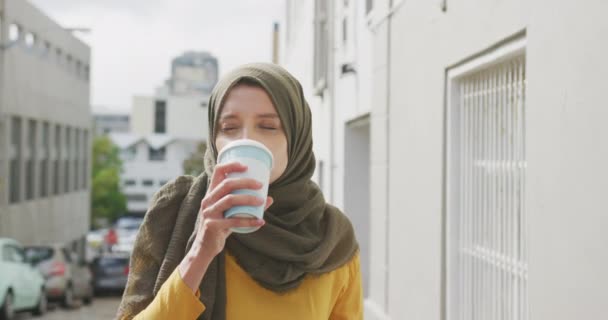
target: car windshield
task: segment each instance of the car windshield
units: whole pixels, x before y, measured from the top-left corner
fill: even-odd
[[[128,264],[128,258],[116,257],[104,257],[100,259],[98,263],[100,267],[101,267],[122,266]]]
[[[47,260],[51,259],[53,255],[53,249],[49,247],[26,247],[25,250],[26,259],[29,261],[34,261],[38,263]]]
[[[139,218],[121,218],[123,219],[119,219],[116,223],[116,228],[118,229],[137,230],[143,221],[143,219]]]

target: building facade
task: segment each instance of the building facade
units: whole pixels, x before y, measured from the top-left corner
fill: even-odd
[[[128,213],[142,214],[146,212],[154,194],[163,185],[180,175],[184,174],[183,163],[196,151],[199,144],[208,142],[208,101],[211,88],[216,84],[218,75],[217,60],[207,53],[188,52],[172,61],[172,78],[152,96],[134,96],[131,110],[130,129],[128,133],[118,133],[108,135],[120,149],[123,162],[123,171],[121,175],[122,188],[127,198]]]
[[[607,21],[601,16],[608,4],[599,1],[575,2],[528,1],[426,0],[330,1],[287,1],[280,62],[301,79],[310,98],[315,122],[315,153],[324,166],[317,166],[317,176],[329,200],[344,209],[354,223],[362,248],[362,264],[365,288],[365,319],[543,319],[604,318],[608,316],[603,304],[608,277],[602,270],[608,268],[607,235],[603,230],[608,226],[607,206],[601,196],[606,188],[608,171],[602,164],[608,160],[608,130],[603,123],[608,114],[601,96],[608,71]],[[354,43],[352,58],[345,54],[351,38]]]
[[[94,122],[93,126],[94,134],[96,136],[106,135],[110,133],[128,133],[130,130],[130,116],[128,112],[124,111],[116,110],[105,108],[99,108],[93,111],[93,117]]]
[[[37,244],[55,242],[68,242],[80,238],[89,229],[90,211],[90,185],[91,133],[92,121],[90,107],[90,48],[26,1],[6,0],[0,2],[0,236],[15,238],[25,244]]]
[[[189,157],[196,149],[197,144],[202,140],[182,138],[175,138],[166,134],[158,134],[140,135],[132,133],[112,133],[108,136],[120,150],[120,156],[123,163],[123,170],[121,176],[122,189],[127,199],[127,209],[130,214],[145,214],[155,192],[168,182],[183,174],[183,161]]]

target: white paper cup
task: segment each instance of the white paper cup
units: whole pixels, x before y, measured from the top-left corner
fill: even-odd
[[[273,156],[269,149],[261,143],[254,140],[244,139],[234,141],[225,146],[220,152],[218,156],[218,164],[238,162],[248,167],[245,172],[231,173],[227,176],[233,178],[250,178],[259,181],[264,186],[259,190],[245,189],[234,190],[231,194],[243,194],[252,195],[264,199],[264,204],[257,206],[236,206],[231,208],[224,212],[224,218],[263,218],[267,195],[271,169],[273,165]],[[233,228],[232,231],[239,233],[250,233],[256,231],[260,227],[246,227],[244,228]]]

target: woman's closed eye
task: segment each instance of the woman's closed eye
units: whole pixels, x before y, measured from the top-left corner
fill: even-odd
[[[228,126],[223,126],[220,128],[221,132],[232,132],[238,129],[238,126],[234,126],[226,125]]]

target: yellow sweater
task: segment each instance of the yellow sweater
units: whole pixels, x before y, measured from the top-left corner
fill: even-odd
[[[257,284],[236,262],[234,256],[226,255],[226,287],[227,293],[226,320],[271,320],[275,319],[306,320],[319,320],[328,319],[332,320],[351,319],[363,319],[363,303],[359,256],[355,256],[349,263],[331,272],[318,276],[308,276],[298,288],[281,295],[266,289]],[[199,299],[200,292],[194,294],[183,281],[177,268],[162,286],[155,298],[146,309],[133,319],[195,319],[206,309]]]

